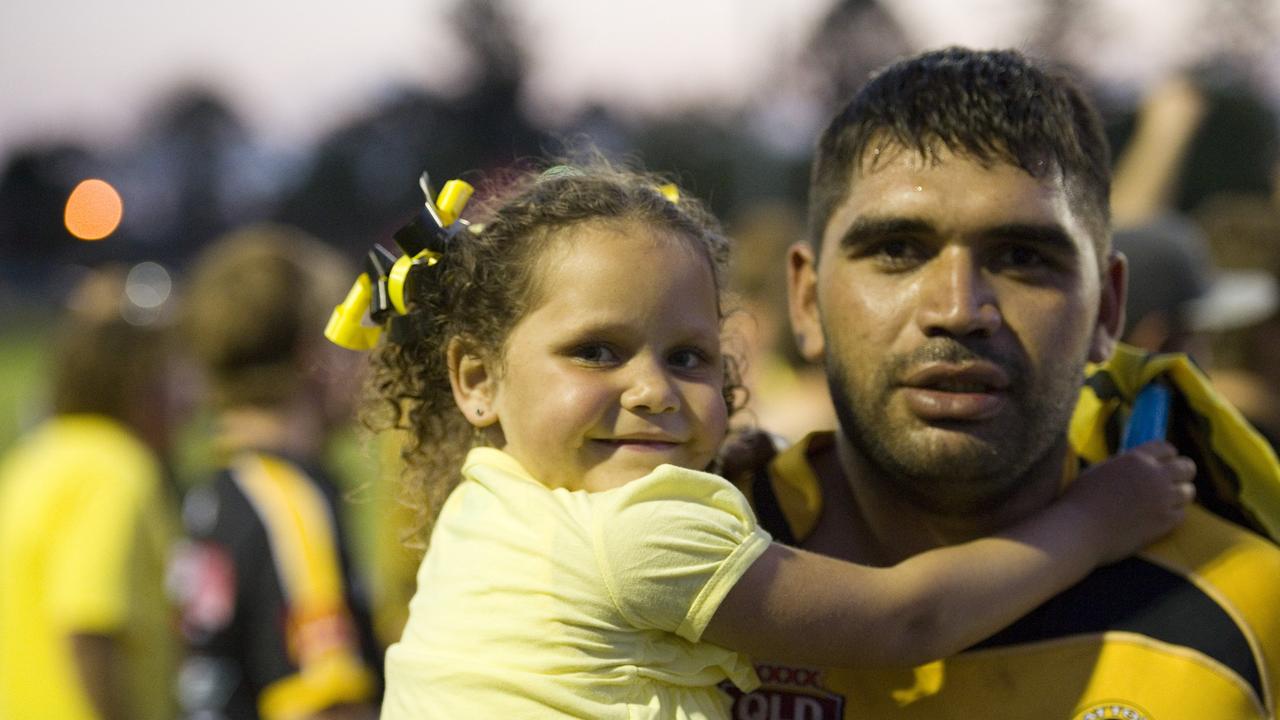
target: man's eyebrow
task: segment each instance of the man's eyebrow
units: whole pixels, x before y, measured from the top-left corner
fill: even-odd
[[[987,228],[982,234],[990,238],[1024,242],[1042,246],[1059,253],[1078,254],[1079,249],[1065,229],[1055,223],[1040,224],[1036,223],[1008,223]]]
[[[920,219],[904,217],[869,217],[857,219],[845,232],[839,240],[840,248],[851,248],[873,241],[897,235],[934,235],[936,231],[931,223]]]

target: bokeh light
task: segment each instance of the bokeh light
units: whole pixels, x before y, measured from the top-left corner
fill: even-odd
[[[164,267],[154,262],[144,262],[132,267],[127,276],[125,292],[129,300],[140,307],[147,308],[154,308],[164,303],[171,293],[172,283],[170,275]]]
[[[123,215],[123,201],[114,187],[105,181],[91,178],[80,182],[69,195],[65,210],[65,224],[68,231],[76,238],[87,241],[101,240],[112,234],[118,227]]]
[[[166,303],[172,293],[173,284],[171,276],[167,269],[158,263],[147,261],[133,266],[128,273],[124,292],[126,301],[121,304],[121,315],[126,322],[140,326],[153,324],[165,317]]]

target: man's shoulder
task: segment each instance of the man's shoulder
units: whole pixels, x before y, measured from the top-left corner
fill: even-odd
[[[993,637],[950,659],[911,670],[845,670],[796,667],[764,662],[756,667],[765,686],[755,693],[735,699],[737,711],[758,707],[804,708],[814,718],[876,717],[921,720],[999,714],[1012,717],[1273,718],[1280,684],[1280,549],[1269,541],[1196,507],[1179,530],[1138,556],[1103,567]]]
[[[1280,547],[1270,540],[1197,506],[1192,505],[1183,524],[1165,538],[1144,550],[1139,557],[1187,579],[1212,595],[1243,623],[1247,624],[1265,636],[1264,640],[1274,647],[1280,662],[1280,614],[1274,611],[1280,604]]]
[[[1162,672],[1193,673],[1204,682],[1236,687],[1259,705],[1274,709],[1280,676],[1280,619],[1274,609],[1280,606],[1280,547],[1247,530],[1194,506],[1185,523],[1167,537],[1136,556],[1095,570],[1085,579],[956,660],[960,663],[976,663],[977,667],[1011,657],[1047,662],[1060,651],[1065,659],[1073,646],[1092,637],[1100,654],[1091,672],[1094,683],[1114,682],[1103,662],[1120,661],[1136,676]],[[1168,687],[1165,692],[1176,695],[1182,691]]]
[[[1280,546],[1254,532],[1197,505],[1191,505],[1183,523],[1166,537],[1144,550],[1142,555],[1155,561],[1185,569],[1188,573],[1198,568],[1210,567],[1214,569],[1223,568],[1225,559],[1244,564],[1269,564],[1280,562]],[[1280,574],[1273,579],[1280,586]]]
[[[834,434],[830,431],[817,431],[809,434],[795,444],[780,448],[761,457],[743,472],[731,473],[730,478],[747,497],[758,517],[759,523],[777,539],[789,543],[801,542],[814,530],[821,514],[823,503],[821,464],[814,461],[834,447]]]
[[[1183,524],[1167,537],[1143,551],[1139,557],[1187,579],[1215,599],[1269,656],[1271,664],[1280,664],[1280,615],[1275,609],[1280,606],[1280,548],[1274,542],[1194,505]],[[1272,671],[1280,683],[1280,667]]]
[[[113,419],[101,415],[77,414],[52,417],[30,432],[13,449],[6,464],[20,468],[20,472],[45,476],[40,482],[49,482],[49,478],[62,478],[72,481],[104,479],[116,484],[133,483],[149,486],[158,483],[160,476],[160,467],[153,452],[125,425]]]

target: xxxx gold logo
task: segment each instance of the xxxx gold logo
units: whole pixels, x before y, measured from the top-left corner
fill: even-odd
[[[817,670],[777,665],[756,664],[756,670],[762,684],[761,688],[750,694],[743,694],[728,682],[721,685],[733,699],[730,717],[734,720],[838,720],[844,717],[844,698],[823,688],[821,681],[823,675]]]
[[[1127,704],[1118,702],[1107,702],[1090,707],[1075,715],[1073,720],[1154,720],[1146,712]]]

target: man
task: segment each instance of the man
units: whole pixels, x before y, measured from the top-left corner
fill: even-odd
[[[126,273],[113,268],[90,272],[76,290],[50,348],[52,415],[21,439],[0,462],[0,717],[66,720],[170,720],[176,708],[173,679],[177,656],[172,613],[164,592],[166,563],[176,532],[176,503],[163,467],[178,409],[164,318],[172,304],[143,309],[129,299],[147,294],[146,273]]]
[[[947,49],[908,59],[879,72],[834,119],[820,140],[811,178],[810,237],[790,250],[788,265],[792,325],[803,356],[824,363],[841,430],[833,434],[815,434],[783,453],[747,484],[762,521],[776,538],[859,563],[888,566],[924,550],[991,534],[1050,502],[1080,465],[1067,433],[1088,362],[1108,360],[1123,326],[1125,262],[1109,245],[1109,153],[1095,112],[1074,84],[1012,53]],[[956,657],[912,669],[841,670],[797,667],[758,659],[763,690],[735,699],[734,718],[1232,718],[1274,718],[1280,671],[1280,551],[1271,542],[1194,507],[1182,528],[1136,557],[1105,567],[1003,632]]]
[[[176,563],[175,577],[183,602],[182,630],[192,650],[180,673],[180,692],[186,717],[240,720],[371,718],[376,713],[380,669],[365,598],[356,581],[338,491],[321,467],[323,451],[334,430],[349,420],[355,393],[357,356],[326,341],[321,332],[335,297],[342,297],[352,273],[337,251],[296,230],[281,226],[255,226],[218,240],[197,258],[190,280],[185,327],[191,351],[208,376],[216,418],[215,446],[221,466],[212,482],[189,493],[182,514],[193,541]]]

